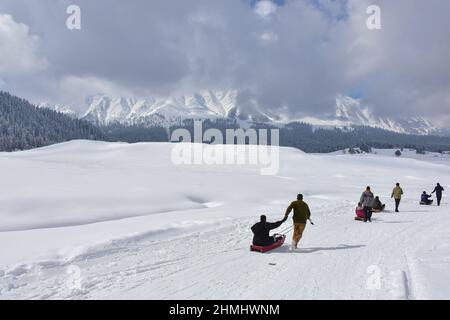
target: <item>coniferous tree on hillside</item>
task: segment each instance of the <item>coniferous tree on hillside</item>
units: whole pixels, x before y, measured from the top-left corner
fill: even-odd
[[[23,150],[50,145],[56,143],[77,139],[103,140],[105,138],[100,129],[85,121],[74,119],[68,116],[49,109],[37,108],[25,100],[12,95],[6,92],[0,91],[0,151],[6,151]]]

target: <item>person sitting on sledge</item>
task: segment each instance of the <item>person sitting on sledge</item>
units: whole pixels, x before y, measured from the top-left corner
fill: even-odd
[[[355,210],[356,216],[355,220],[364,220],[365,216],[365,212],[361,203],[358,203],[358,205]]]
[[[385,206],[385,204],[382,204],[378,196],[376,196],[374,201],[373,210],[376,211],[380,212],[384,210]]]
[[[266,215],[261,215],[259,222],[252,226],[251,230],[254,234],[253,240],[253,244],[259,246],[268,246],[279,240],[274,237],[270,235],[270,231],[279,227],[287,220],[287,217],[280,221],[272,223],[267,221]]]
[[[427,194],[424,190],[421,196],[421,200],[420,204],[425,205],[431,205],[433,201],[433,200],[428,199],[432,197],[432,196]]]

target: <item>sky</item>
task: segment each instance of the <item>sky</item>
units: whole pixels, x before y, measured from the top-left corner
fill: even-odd
[[[261,108],[274,112],[287,112],[295,116],[328,114],[333,111],[337,94],[350,95],[359,99],[377,115],[394,117],[423,116],[441,124],[450,123],[450,18],[450,1],[434,0],[233,0],[69,0],[0,0],[0,88],[37,103],[45,101],[68,105],[81,112],[85,107],[85,97],[96,93],[141,98],[152,96],[170,96],[206,90],[238,90],[243,104],[247,98],[256,101]],[[81,30],[69,30],[66,25],[67,6],[77,4],[81,10]],[[368,30],[366,22],[369,16],[366,11],[370,5],[378,5],[381,11],[381,30]]]

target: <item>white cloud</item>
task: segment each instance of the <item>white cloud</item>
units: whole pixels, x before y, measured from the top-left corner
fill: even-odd
[[[62,79],[56,87],[56,88],[61,96],[59,101],[63,101],[67,104],[75,104],[73,108],[81,112],[84,110],[85,98],[90,95],[100,93],[115,97],[125,96],[124,97],[136,96],[138,94],[111,81],[93,76],[79,77],[81,76],[69,76]]]
[[[255,6],[255,12],[260,16],[264,18],[265,18],[276,12],[276,11],[278,7],[275,3],[269,0],[262,0],[264,1],[259,1]]]
[[[434,0],[321,0],[281,1],[259,1],[199,0],[193,1],[165,0],[134,0],[133,5],[119,0],[76,0],[85,13],[85,28],[78,32],[72,32],[64,28],[65,9],[70,0],[32,2],[25,0],[0,0],[0,12],[11,13],[15,20],[26,23],[29,27],[17,23],[10,17],[2,16],[0,36],[0,76],[6,83],[4,89],[35,101],[50,100],[66,105],[69,96],[83,99],[85,94],[116,91],[121,95],[140,95],[145,89],[151,95],[168,95],[193,92],[206,89],[217,90],[237,89],[248,93],[248,97],[273,112],[284,106],[293,114],[300,116],[332,112],[336,94],[356,94],[362,97],[364,104],[373,106],[374,114],[395,117],[419,115],[441,119],[449,114],[450,106],[447,92],[450,92],[450,21],[447,16],[450,9],[450,1]],[[366,8],[372,4],[380,5],[382,12],[382,30],[374,31],[368,30]],[[38,53],[38,48],[50,62],[46,71],[22,76],[17,74],[19,70],[40,70],[45,63]],[[23,44],[21,49],[14,49],[16,42]],[[105,14],[105,7],[115,7]],[[41,41],[31,34],[41,34]],[[5,73],[6,69],[16,74]]]
[[[32,73],[38,71],[44,70],[47,66],[47,62],[45,58],[39,56],[37,52],[39,41],[38,36],[30,34],[28,26],[24,24],[16,22],[12,16],[7,14],[0,14],[0,73],[5,74],[16,75]]]
[[[278,35],[276,33],[272,32],[265,32],[260,35],[260,39],[261,39],[263,43],[268,44],[270,44],[276,42],[278,39]]]

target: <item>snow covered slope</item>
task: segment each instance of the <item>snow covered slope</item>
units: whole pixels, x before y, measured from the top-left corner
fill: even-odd
[[[273,176],[261,176],[258,166],[202,165],[175,165],[171,160],[172,144],[154,143],[127,144],[84,141],[71,142],[19,153],[0,153],[0,204],[0,299],[60,299],[127,298],[279,299],[403,299],[450,298],[450,249],[448,197],[444,198],[442,207],[420,207],[417,199],[423,190],[430,191],[437,181],[450,190],[450,162],[430,162],[384,155],[309,155],[291,148],[282,148],[280,152],[280,172]],[[249,229],[263,212],[272,220],[281,219],[287,206],[301,191],[311,208],[315,226],[308,225],[299,252],[289,254],[287,245],[265,255],[248,251],[252,236]],[[370,185],[387,205],[387,212],[375,215],[373,224],[353,221],[353,210],[365,185]],[[390,193],[396,181],[401,182],[405,192],[400,214],[393,213]],[[292,225],[290,220],[278,232]]]

